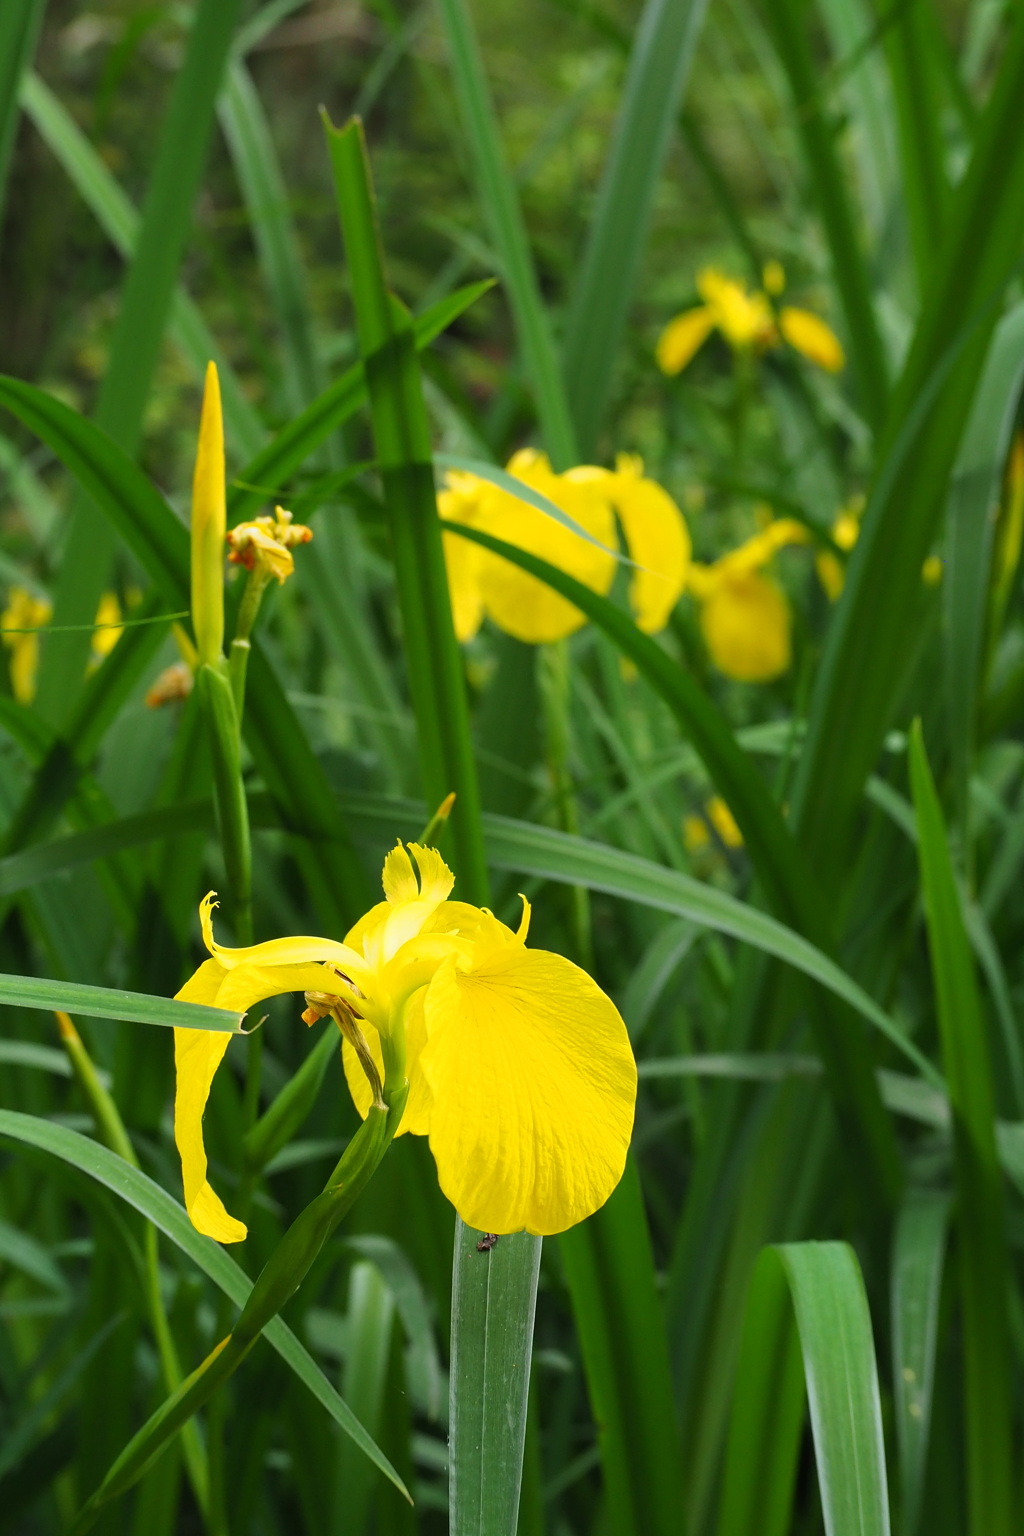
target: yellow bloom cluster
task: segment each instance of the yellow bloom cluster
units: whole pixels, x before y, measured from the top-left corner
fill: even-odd
[[[437,502],[442,519],[480,529],[550,562],[595,591],[606,595],[615,580],[616,516],[633,563],[628,597],[640,628],[651,634],[663,628],[685,585],[692,546],[683,516],[665,489],[644,475],[640,458],[621,454],[613,471],[581,465],[559,475],[543,453],[524,448],[511,458],[506,471],[572,517],[596,542],[587,541],[539,509],[473,474],[449,472]],[[563,597],[506,560],[456,535],[443,535],[455,630],[462,642],[473,638],[486,615],[507,634],[531,644],[561,640],[581,628],[585,617]]]
[[[827,372],[839,372],[845,364],[845,355],[838,339],[822,318],[800,307],[784,306],[776,314],[766,292],[751,290],[711,266],[699,273],[696,284],[703,303],[674,317],[663,330],[655,352],[660,369],[667,375],[679,374],[688,364],[713,330],[717,329],[736,352],[758,352],[779,345],[782,340]],[[769,263],[764,274],[765,288],[774,295],[782,291],[785,278],[779,263]]]
[[[243,949],[225,949],[213,940],[211,894],[199,909],[208,958],[177,995],[181,999],[243,1012],[268,996],[298,991],[307,993],[307,1023],[329,1014],[343,1027],[345,1072],[356,1107],[364,1117],[375,1098],[369,1075],[383,1076],[384,1051],[404,1056],[410,1092],[399,1132],[428,1136],[442,1188],[468,1225],[492,1232],[558,1233],[602,1206],[620,1179],[632,1130],[637,1074],[625,1026],[613,1003],[586,973],[560,955],[526,948],[529,904],[515,933],[486,910],[449,899],[455,878],[435,849],[410,844],[420,876],[400,843],[386,857],[383,872],[384,899],[355,924],[343,943],[312,937],[278,939]],[[230,1216],[208,1182],[201,1122],[214,1076],[232,1037],[226,1034],[176,1029],[175,1139],[181,1157],[186,1210],[197,1229],[225,1243],[246,1237],[245,1225]]]
[[[227,533],[226,537],[229,548],[228,562],[241,565],[250,571],[259,567],[282,584],[294,571],[293,548],[312,540],[313,534],[309,527],[292,522],[292,513],[277,505],[273,516],[263,516],[238,525]]]

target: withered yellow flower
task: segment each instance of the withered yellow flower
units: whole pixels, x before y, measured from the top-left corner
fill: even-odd
[[[313,539],[313,531],[306,526],[292,522],[292,513],[277,505],[273,516],[261,516],[238,525],[226,534],[229,548],[229,562],[241,565],[250,571],[259,569],[283,583],[294,570],[292,549]]]
[[[640,458],[621,454],[614,470],[582,465],[556,475],[544,454],[524,449],[511,458],[506,471],[572,517],[598,544],[589,542],[542,511],[485,480],[467,473],[449,473],[437,502],[443,520],[476,527],[550,562],[604,596],[614,580],[617,515],[634,568],[630,573],[629,598],[639,626],[651,634],[663,628],[685,585],[691,550],[689,534],[680,510],[662,486],[645,476]],[[573,604],[508,561],[458,536],[443,534],[455,630],[461,641],[471,639],[486,616],[506,632],[528,643],[553,642],[567,637],[582,626],[585,618]]]
[[[455,878],[435,849],[398,844],[384,860],[384,898],[353,927],[343,943],[316,937],[278,939],[239,950],[217,945],[212,928],[213,895],[199,909],[209,955],[177,997],[242,1012],[272,994],[306,992],[308,1021],[330,1014],[343,1031],[345,1071],[355,1104],[364,1117],[375,1096],[370,1077],[383,1077],[385,1058],[404,1060],[410,1091],[399,1132],[428,1136],[442,1189],[468,1225],[494,1232],[559,1233],[602,1206],[622,1175],[633,1122],[637,1073],[625,1026],[614,1004],[585,972],[560,955],[526,948],[529,906],[516,933],[485,910],[449,899]],[[214,1076],[232,1036],[176,1029],[175,1139],[181,1156],[186,1208],[195,1227],[224,1243],[244,1239],[247,1229],[229,1215],[208,1182],[201,1122]]]

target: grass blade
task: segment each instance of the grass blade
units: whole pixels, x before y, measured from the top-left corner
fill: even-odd
[[[339,131],[325,122],[351,282],[360,346],[366,372],[377,452],[388,510],[410,688],[417,720],[422,779],[428,805],[437,807],[453,789],[457,796],[450,819],[463,898],[482,906],[488,902],[488,878],[480,825],[480,803],[461,654],[454,633],[434,486],[430,434],[410,319],[387,288],[362,124],[355,120]]]
[[[888,370],[877,325],[869,275],[858,226],[847,195],[846,183],[836,151],[835,127],[827,118],[819,93],[819,73],[812,54],[808,26],[809,14],[799,0],[774,0],[762,9],[792,91],[796,126],[828,243],[835,282],[845,320],[845,334],[861,410],[876,432],[884,422],[889,391]]]
[[[4,205],[8,170],[19,118],[19,88],[24,73],[30,66],[45,8],[45,0],[8,0],[0,13],[0,215]]]
[[[618,349],[631,305],[655,193],[706,8],[706,0],[648,0],[639,21],[614,131],[578,273],[573,279],[571,304],[566,329],[564,366],[568,399],[581,458],[592,458],[614,377]]]
[[[480,1247],[488,1236],[466,1226],[457,1218],[453,1270],[449,1447],[449,1529],[452,1536],[515,1536],[519,1505],[536,1298],[543,1240],[523,1232],[500,1236],[491,1247]]]
[[[142,219],[134,257],[125,281],[107,367],[96,408],[98,424],[132,455],[137,447],[149,388],[167,323],[177,272],[191,226],[192,210],[201,180],[217,92],[241,0],[199,0],[191,27],[184,61],[176,78],[142,212]],[[54,594],[54,625],[91,623],[108,578],[114,547],[112,531],[89,504],[79,499],[71,517]],[[37,706],[46,719],[63,720],[79,689],[89,653],[89,636],[67,634],[53,637],[42,649]]]
[[[29,70],[22,81],[21,102],[25,111],[115,248],[127,259],[135,253],[141,219],[137,209],[61,102],[35,72]],[[231,438],[249,457],[257,453],[267,435],[262,422],[243,391],[231,364],[220,348],[197,306],[181,288],[176,289],[171,300],[170,329],[182,353],[188,358],[198,380],[202,380],[209,360],[217,364],[226,426]]]
[[[810,706],[808,740],[794,787],[792,821],[800,840],[824,878],[841,868],[863,784],[874,763],[905,680],[899,660],[911,654],[921,624],[920,571],[939,526],[957,446],[967,421],[1004,285],[1018,261],[1024,226],[1024,141],[1019,131],[1019,103],[1024,95],[1024,17],[1017,16],[1006,46],[998,78],[978,129],[973,157],[957,188],[944,242],[886,429],[873,491],[826,645]]]
[[[474,159],[478,189],[500,262],[526,371],[533,393],[545,446],[557,470],[565,469],[578,462],[578,446],[549,322],[540,291],[516,189],[503,150],[498,122],[470,12],[465,0],[439,0],[450,53],[455,84],[468,143]]]
[[[636,1163],[630,1156],[622,1180],[604,1207],[588,1220],[560,1235],[559,1242],[585,1367],[592,1413],[598,1428],[609,1528],[619,1536],[678,1536],[682,1511],[682,1492],[678,1471],[678,1431],[668,1364],[668,1346]]]
[[[965,928],[939,804],[926,757],[919,724],[915,722],[910,741],[910,773],[918,825],[921,874],[939,1026],[954,1122],[954,1168],[963,1335],[967,1486],[970,1527],[991,1536],[1009,1536],[1014,1520],[1011,1426],[1010,1349],[1007,1304],[1009,1277],[1004,1220],[1002,1182],[996,1140],[994,1096],[989,1049],[969,939]]]
[[[147,1176],[108,1149],[70,1129],[19,1112],[0,1110],[0,1135],[37,1148],[64,1161],[96,1180],[150,1221],[203,1271],[233,1304],[243,1308],[252,1288],[252,1282],[222,1248],[196,1231],[182,1206]],[[392,1466],[283,1320],[277,1315],[262,1331],[267,1341],[331,1415],[333,1419],[390,1481],[408,1498],[408,1492]]]
[[[155,1025],[238,1033],[245,1015],[212,1007],[120,990],[26,976],[0,975],[0,1005],[52,1011],[77,1012],[91,1017],[130,1021]]]
[[[993,340],[955,465],[948,501],[947,571],[943,594],[946,624],[945,671],[949,745],[953,769],[959,825],[964,848],[968,849],[968,788],[975,742],[988,604],[994,516],[1001,492],[1002,472],[1010,444],[1024,380],[1024,305],[1018,305],[1001,321]]]
[[[930,1191],[912,1191],[901,1210],[895,1234],[891,1289],[893,1369],[900,1468],[900,1486],[903,1536],[914,1536],[918,1526],[930,1431],[941,1283],[950,1203],[947,1195]]]

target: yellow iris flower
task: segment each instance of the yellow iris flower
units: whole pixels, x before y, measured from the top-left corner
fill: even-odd
[[[779,344],[780,338],[820,367],[833,373],[842,370],[846,359],[838,338],[821,318],[811,312],[795,306],[782,306],[776,318],[766,293],[750,289],[711,266],[698,274],[697,289],[704,303],[677,316],[664,328],[657,344],[656,356],[659,367],[667,375],[676,375],[685,368],[713,330],[718,329],[735,352],[761,351]],[[766,287],[774,294],[781,292],[785,277],[778,262],[769,263],[765,273]]]
[[[663,628],[685,585],[691,550],[689,534],[680,510],[664,489],[645,475],[639,457],[620,454],[614,471],[582,465],[556,475],[544,453],[525,448],[511,458],[506,471],[566,512],[604,548],[596,547],[533,506],[470,473],[449,473],[437,500],[441,519],[481,529],[553,564],[603,596],[615,580],[616,514],[635,567],[630,578],[629,599],[640,628],[651,634]],[[443,534],[455,632],[463,643],[475,636],[486,614],[503,631],[527,643],[555,642],[575,632],[586,621],[578,609],[563,597],[506,560],[458,536]]]
[[[211,894],[200,905],[204,941],[211,954],[177,995],[181,999],[241,1011],[274,994],[305,991],[308,1022],[330,1012],[344,1032],[344,1065],[353,1100],[364,1118],[375,1096],[366,1069],[383,1077],[384,1052],[404,1054],[410,1093],[399,1131],[428,1136],[442,1189],[467,1224],[489,1232],[556,1233],[584,1219],[603,1204],[621,1178],[632,1129],[637,1071],[623,1021],[613,1003],[587,974],[560,955],[525,948],[530,906],[515,933],[486,910],[448,899],[455,879],[436,850],[410,844],[420,876],[400,843],[386,857],[383,872],[384,901],[373,907],[340,943],[319,937],[285,938],[242,949],[225,949],[213,940]],[[230,1216],[208,1182],[201,1123],[210,1087],[232,1036],[176,1029],[175,1139],[181,1157],[186,1208],[196,1228],[224,1243],[242,1240],[247,1228]]]
[[[52,605],[45,598],[38,598],[24,588],[11,587],[7,606],[0,617],[4,645],[11,651],[10,672],[12,692],[19,703],[30,704],[35,695],[39,658],[39,639],[37,631],[48,622],[52,614]]]
[[[791,518],[775,519],[750,539],[709,566],[692,564],[688,587],[701,605],[700,624],[712,661],[721,672],[740,681],[767,682],[785,673],[791,663],[791,618],[788,600],[779,585],[760,570],[782,546],[809,542],[806,528]]]
[[[292,513],[277,505],[273,516],[261,516],[238,525],[226,534],[229,549],[228,560],[251,571],[258,568],[282,584],[294,572],[293,548],[312,540],[313,532],[309,527],[292,522]]]
[[[690,852],[696,852],[710,844],[709,822],[726,848],[737,849],[745,845],[742,833],[726,801],[720,796],[715,795],[704,806],[704,815],[689,815],[683,819],[684,844]]]

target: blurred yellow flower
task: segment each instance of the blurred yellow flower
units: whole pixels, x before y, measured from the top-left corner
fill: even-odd
[[[35,696],[39,657],[39,640],[37,631],[48,622],[52,614],[52,605],[47,599],[37,597],[24,588],[16,586],[9,590],[7,606],[0,617],[0,628],[5,646],[11,651],[10,676],[13,695],[19,703],[30,704]]]
[[[534,506],[474,475],[450,471],[437,500],[443,520],[479,528],[550,562],[602,595],[610,590],[615,574],[616,514],[635,568],[630,575],[629,598],[639,626],[650,634],[663,628],[684,587],[690,559],[690,537],[681,513],[665,489],[645,476],[640,458],[621,454],[613,471],[593,466],[580,466],[556,475],[545,455],[528,448],[515,454],[506,470],[564,511],[605,548],[596,547]],[[447,532],[443,537],[456,635],[462,642],[474,637],[486,614],[502,630],[527,643],[555,642],[573,633],[586,621],[577,608],[541,582],[495,554]]]
[[[250,571],[258,569],[282,583],[292,574],[294,567],[292,549],[313,539],[312,530],[304,525],[292,523],[292,513],[277,505],[273,516],[263,516],[238,525],[226,534],[229,549],[228,562],[241,565]]]
[[[848,552],[854,547],[859,536],[861,515],[865,504],[864,495],[858,495],[850,500],[840,511],[832,526],[832,537],[839,549]],[[845,583],[845,566],[831,549],[822,549],[815,555],[815,567],[822,586],[831,602],[837,601]]]
[[[760,570],[784,545],[808,543],[809,535],[804,526],[792,518],[774,520],[750,539],[709,566],[692,564],[689,577],[689,589],[701,604],[700,625],[712,662],[721,672],[740,681],[767,682],[783,674],[791,663],[791,617],[788,601],[778,584]]]
[[[102,594],[97,612],[96,621],[97,626],[92,639],[92,658],[95,665],[111,652],[123,634],[121,606],[115,593],[109,591]]]
[[[384,1058],[404,1063],[410,1090],[400,1131],[428,1136],[442,1189],[468,1224],[489,1232],[555,1233],[576,1224],[602,1205],[621,1178],[632,1129],[637,1072],[623,1021],[614,1005],[588,975],[561,955],[526,949],[529,904],[515,933],[486,910],[448,899],[455,879],[435,849],[398,844],[385,859],[383,877],[384,898],[353,927],[344,943],[313,937],[280,939],[242,949],[224,949],[213,940],[211,894],[199,908],[208,958],[178,994],[180,999],[242,1011],[271,995],[302,990],[307,994],[307,1023],[329,1014],[342,1032],[346,1076],[357,1108],[364,1118],[375,1096],[370,1077],[382,1078]],[[214,1076],[232,1036],[178,1028],[175,1032],[176,1069],[175,1137],[182,1163],[186,1208],[195,1227],[222,1242],[240,1241],[247,1228],[229,1215],[209,1184],[201,1123]]]
[[[683,828],[684,844],[689,851],[695,852],[708,846],[710,841],[709,822],[725,847],[734,849],[744,846],[742,834],[725,800],[716,794],[704,806],[704,815],[691,814],[684,818]]]
[[[846,362],[841,344],[825,322],[811,312],[791,305],[781,308],[777,323],[767,293],[780,294],[786,280],[779,262],[769,262],[764,273],[765,292],[750,289],[714,268],[705,268],[697,277],[697,289],[704,303],[677,316],[667,324],[657,343],[656,356],[659,367],[667,375],[676,375],[685,368],[713,330],[718,329],[735,352],[763,350],[779,344],[780,338],[822,368],[836,373]]]

